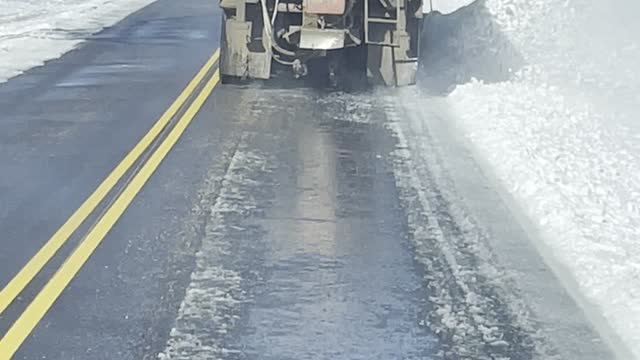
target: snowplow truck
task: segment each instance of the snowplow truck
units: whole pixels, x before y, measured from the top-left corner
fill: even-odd
[[[272,66],[277,63],[291,69],[296,78],[305,76],[310,70],[315,71],[316,67],[309,66],[310,63],[324,62],[329,80],[333,83],[339,82],[341,76],[361,70],[371,85],[401,86],[414,84],[416,79],[419,39],[422,23],[422,0],[221,0],[220,5],[223,10],[220,71],[224,77],[246,79],[269,79],[272,75]]]

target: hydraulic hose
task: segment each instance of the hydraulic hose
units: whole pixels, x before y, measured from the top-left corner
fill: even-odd
[[[271,24],[266,2],[268,0],[261,0],[260,2],[262,10],[263,21],[265,29],[266,38],[268,43],[266,45],[273,49],[274,49],[281,53],[285,55],[292,56],[296,56],[295,52],[290,51],[280,47],[274,39],[273,32],[272,24]],[[277,7],[274,11],[274,15],[273,19],[275,20],[275,15],[277,11]]]

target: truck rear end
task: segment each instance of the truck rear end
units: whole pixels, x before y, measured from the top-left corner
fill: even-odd
[[[422,0],[221,0],[220,5],[224,11],[224,17],[221,42],[221,73],[228,77],[266,79],[272,77],[272,63],[278,63],[290,68],[296,77],[306,76],[309,71],[309,63],[315,59],[324,58],[328,59],[327,74],[332,83],[336,83],[348,69],[361,69],[372,85],[402,86],[414,84],[417,70],[419,37],[422,23]]]

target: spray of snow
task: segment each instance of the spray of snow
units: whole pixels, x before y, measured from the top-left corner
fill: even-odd
[[[596,309],[636,358],[640,358],[640,247],[637,243],[640,235],[640,124],[637,119],[640,102],[640,45],[637,36],[640,29],[636,19],[640,4],[631,0],[598,1],[594,0],[486,0],[481,9],[491,15],[491,25],[522,58],[524,66],[511,72],[505,81],[471,80],[457,86],[447,99],[455,115],[452,120],[520,207],[536,226],[550,255],[569,272],[559,276],[570,277],[577,285],[577,290]],[[474,23],[477,27],[459,31],[457,42],[461,47],[481,42],[490,47],[497,44],[480,38],[487,35],[487,24]],[[507,61],[503,45],[485,50],[492,54],[493,62]],[[470,72],[462,68],[477,60],[469,58],[467,64],[457,64],[459,71]]]
[[[153,0],[0,0],[0,83],[33,67],[41,65],[46,61],[57,58],[71,50],[86,38],[102,29],[115,23],[131,13],[153,2]]]

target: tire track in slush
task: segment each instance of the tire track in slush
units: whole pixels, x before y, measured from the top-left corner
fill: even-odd
[[[259,227],[249,225],[245,227],[241,219],[249,218],[266,206],[260,193],[271,185],[265,181],[273,171],[273,158],[261,154],[250,147],[254,135],[249,133],[244,136],[232,157],[227,170],[221,180],[219,193],[214,203],[209,205],[211,209],[205,209],[209,214],[204,227],[201,247],[195,256],[195,264],[185,296],[180,306],[174,327],[171,330],[165,350],[158,355],[158,359],[194,360],[221,358],[240,351],[225,346],[227,336],[241,318],[240,305],[249,301],[247,287],[251,282],[251,275],[234,265],[237,257],[253,257],[252,251],[260,250],[258,243],[252,248],[237,249],[247,237],[260,239],[261,231]]]
[[[416,261],[423,265],[425,270],[425,280],[432,291],[430,301],[434,308],[427,316],[427,322],[440,339],[443,347],[441,355],[443,359],[463,359],[476,360],[503,359],[524,360],[537,358],[557,359],[555,349],[549,348],[546,341],[537,334],[528,320],[527,309],[521,307],[516,309],[512,307],[517,299],[509,297],[495,280],[504,274],[489,261],[490,252],[482,242],[485,235],[472,225],[465,224],[473,221],[466,213],[461,220],[453,214],[457,205],[451,205],[435,180],[433,172],[442,169],[418,168],[412,155],[409,143],[398,123],[406,119],[400,117],[393,96],[385,99],[384,110],[388,118],[387,128],[394,134],[398,141],[397,147],[393,155],[396,182],[407,218],[414,247]]]
[[[200,203],[195,207],[198,213],[200,247],[195,256],[195,265],[164,350],[157,355],[158,360],[186,360],[243,358],[242,352],[238,347],[236,330],[246,314],[247,304],[252,302],[252,291],[264,281],[263,260],[266,251],[263,238],[265,231],[259,221],[273,201],[278,159],[275,151],[284,138],[280,134],[283,129],[274,132],[272,121],[278,117],[264,117],[274,111],[296,111],[290,108],[277,106],[269,98],[258,94],[254,87],[234,89],[241,92],[244,100],[234,117],[240,126],[239,139],[223,175],[212,171],[200,197]],[[296,92],[287,92],[286,98],[296,98],[302,96]]]

